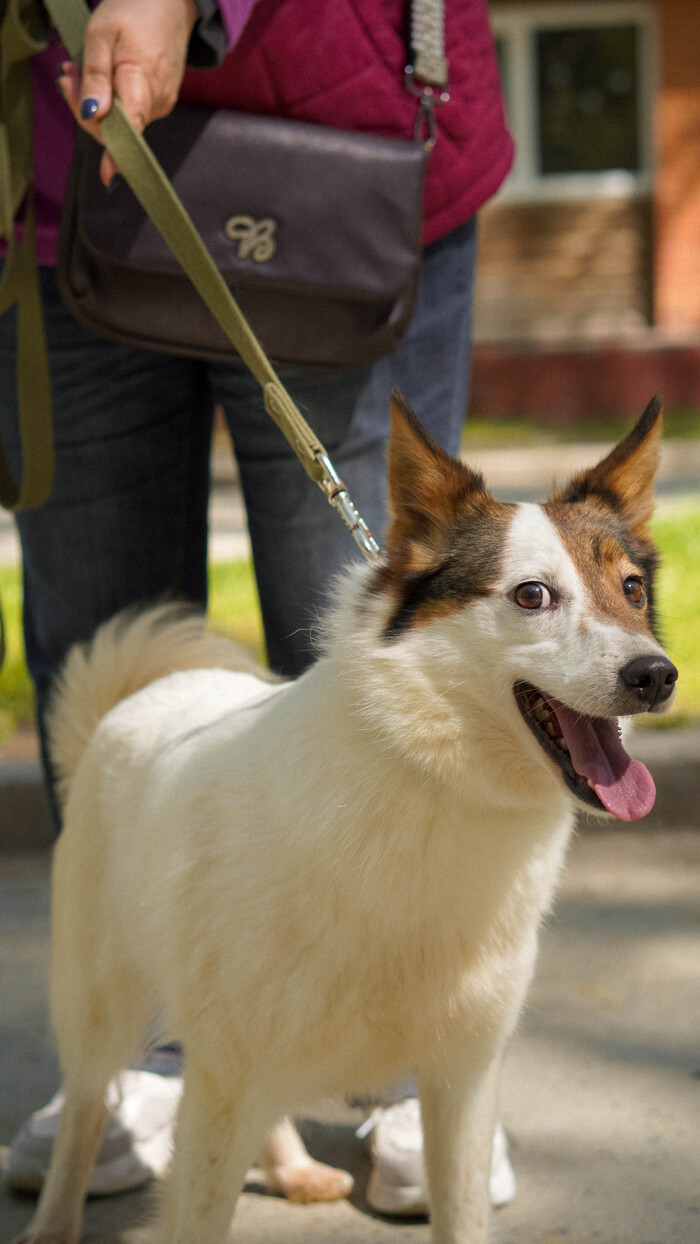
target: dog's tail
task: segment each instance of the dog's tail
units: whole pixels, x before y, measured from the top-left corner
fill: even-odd
[[[54,687],[48,715],[49,748],[56,776],[59,803],[64,804],[70,782],[82,755],[102,717],[119,702],[154,681],[174,671],[199,668],[222,668],[251,673],[273,682],[276,677],[258,666],[240,646],[224,636],[207,631],[203,616],[182,605],[167,604],[142,612],[128,609],[101,626],[89,643],[72,647]]]

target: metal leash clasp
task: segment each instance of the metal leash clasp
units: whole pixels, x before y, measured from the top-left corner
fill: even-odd
[[[407,64],[404,69],[404,83],[408,92],[418,99],[420,105],[415,128],[415,137],[417,141],[424,143],[426,151],[431,151],[435,145],[437,137],[437,128],[435,114],[436,107],[448,102],[450,98],[449,90],[439,89],[428,84],[417,80],[413,64]]]
[[[337,510],[345,522],[358,546],[368,560],[372,560],[380,555],[381,550],[351,499],[346,487],[338,475],[327,454],[319,449],[314,455],[323,468],[324,475],[319,485],[326,495],[328,500]]]

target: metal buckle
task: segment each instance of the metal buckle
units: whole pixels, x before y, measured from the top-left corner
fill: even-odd
[[[434,87],[424,82],[418,82],[415,75],[415,70],[413,64],[407,64],[404,69],[404,84],[408,92],[418,99],[420,105],[415,128],[415,136],[416,140],[424,143],[426,151],[431,151],[435,145],[437,137],[437,128],[435,114],[435,108],[449,101],[450,95],[448,90]]]
[[[380,547],[374,539],[367,525],[361,517],[350,497],[346,487],[338,475],[326,452],[317,451],[315,455],[323,467],[324,477],[320,482],[320,486],[325,493],[329,502],[335,507],[345,522],[358,546],[368,560],[373,560],[380,555]]]

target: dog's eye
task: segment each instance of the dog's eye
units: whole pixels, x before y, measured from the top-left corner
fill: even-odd
[[[550,591],[544,584],[537,582],[527,582],[518,586],[514,593],[514,600],[521,608],[532,610],[547,608],[552,604],[552,597]]]
[[[635,605],[642,605],[647,601],[642,579],[637,576],[629,576],[623,583],[623,590],[628,600]]]

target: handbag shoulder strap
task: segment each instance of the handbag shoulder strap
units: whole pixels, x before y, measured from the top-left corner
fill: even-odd
[[[443,89],[447,86],[449,65],[445,55],[444,10],[444,0],[412,0],[411,9],[411,33],[412,67],[415,78],[433,87],[439,87]]]

